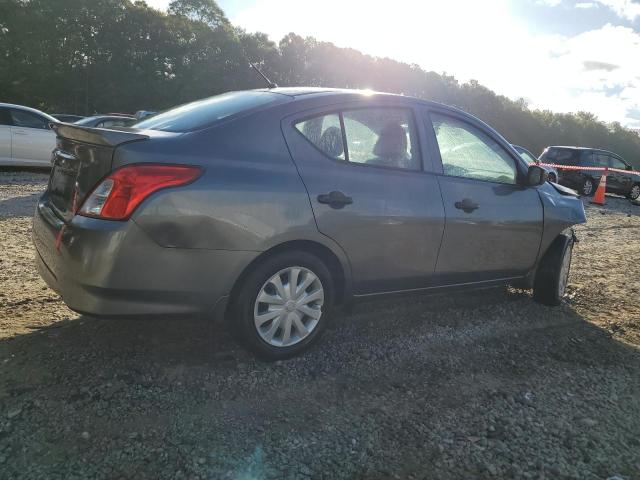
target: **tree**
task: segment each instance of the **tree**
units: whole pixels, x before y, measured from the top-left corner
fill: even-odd
[[[366,55],[358,51],[289,32],[277,45],[263,33],[249,33],[232,25],[214,0],[173,0],[167,13],[150,8],[144,1],[113,0],[0,0],[0,101],[8,101],[56,112],[85,113],[117,111],[132,112],[141,109],[156,110],[230,90],[265,87],[263,79],[248,67],[252,61],[272,80],[282,86],[315,86],[375,89],[425,98],[456,106],[479,117],[497,129],[511,142],[520,144],[538,154],[548,145],[567,144],[605,148],[616,152],[640,167],[640,136],[616,122],[608,126],[590,112],[556,114],[547,110],[531,110],[524,99],[513,100],[497,94],[474,80],[461,84],[451,75],[426,71],[417,65]]]

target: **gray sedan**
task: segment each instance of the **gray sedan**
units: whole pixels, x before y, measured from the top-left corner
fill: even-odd
[[[546,182],[547,174],[541,167],[527,164],[504,138],[478,119],[451,107],[402,96],[357,91],[301,88],[280,88],[228,93],[187,104],[135,124],[133,128],[96,129],[64,124],[56,125],[58,140],[49,186],[35,211],[33,235],[40,274],[72,309],[100,316],[205,313],[228,321],[248,347],[265,358],[284,358],[301,352],[318,339],[335,307],[370,297],[400,293],[430,292],[510,284],[533,289],[536,301],[556,306],[565,294],[574,239],[571,226],[586,221],[582,202],[569,190]]]

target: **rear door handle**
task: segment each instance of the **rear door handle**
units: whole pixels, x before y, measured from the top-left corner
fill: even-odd
[[[455,202],[455,205],[454,203],[456,209],[462,210],[466,213],[471,213],[475,210],[479,208],[479,205],[471,200],[466,198],[461,201]]]
[[[17,135],[27,135],[27,132],[20,130],[13,130],[13,133]]]
[[[326,204],[335,209],[340,209],[347,205],[353,204],[353,199],[350,197],[339,191],[333,191],[328,194],[321,194],[317,196],[318,203]]]

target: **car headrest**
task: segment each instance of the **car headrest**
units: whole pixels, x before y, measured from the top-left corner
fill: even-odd
[[[383,158],[394,158],[406,156],[407,152],[407,136],[402,126],[396,123],[388,123],[383,128],[373,150],[374,155]]]
[[[337,127],[333,126],[326,129],[323,133],[318,143],[318,147],[329,156],[333,158],[338,158],[344,151],[341,129]]]

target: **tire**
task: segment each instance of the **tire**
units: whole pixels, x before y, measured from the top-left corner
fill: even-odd
[[[635,183],[637,184],[634,184],[628,195],[628,198],[634,201],[640,198],[640,183]]]
[[[256,266],[246,277],[234,303],[235,325],[241,342],[258,356],[268,360],[275,360],[289,358],[298,354],[305,350],[318,340],[328,324],[334,301],[334,283],[326,265],[314,255],[303,251],[292,251],[276,254]],[[290,282],[292,278],[297,279],[297,287],[291,295]],[[302,288],[306,282],[311,282],[303,291]]]
[[[557,179],[555,174],[552,172],[550,172],[548,176],[548,181],[552,182],[553,183],[557,183]]]
[[[582,183],[581,187],[580,188],[580,193],[585,196],[592,196],[595,192],[595,184],[592,178],[585,178]]]
[[[533,296],[536,302],[549,306],[555,306],[559,305],[566,292],[566,288],[570,271],[571,260],[574,242],[572,238],[561,235],[554,242],[541,261],[535,276]]]

